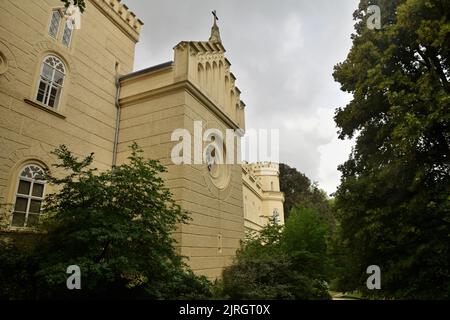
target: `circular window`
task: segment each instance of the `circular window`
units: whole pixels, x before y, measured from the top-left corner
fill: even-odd
[[[0,75],[6,73],[7,69],[8,69],[8,65],[6,57],[4,56],[2,52],[0,52]]]
[[[211,136],[211,143],[206,147],[205,152],[205,160],[206,164],[211,180],[216,187],[220,189],[224,189],[228,186],[230,179],[230,172],[229,165],[226,164],[226,149],[224,145],[215,136]]]

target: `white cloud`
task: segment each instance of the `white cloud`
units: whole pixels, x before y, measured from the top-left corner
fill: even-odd
[[[319,147],[320,158],[319,173],[318,175],[321,187],[330,193],[334,192],[339,184],[341,175],[337,168],[338,165],[344,163],[348,159],[348,155],[351,151],[354,141],[344,141],[334,138],[329,144],[323,145]]]
[[[302,48],[304,43],[304,39],[302,35],[302,28],[299,16],[294,13],[290,13],[285,22],[284,23],[283,31],[280,38],[281,42],[281,58],[285,58],[288,56],[294,54],[298,50]]]

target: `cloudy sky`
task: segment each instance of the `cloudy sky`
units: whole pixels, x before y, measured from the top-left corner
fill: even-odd
[[[246,104],[246,119],[247,129],[274,128],[280,129],[280,160],[304,173],[329,193],[334,192],[341,176],[336,167],[347,159],[352,142],[337,140],[337,130],[333,120],[334,108],[347,105],[351,97],[339,90],[339,84],[332,79],[333,65],[344,60],[351,46],[350,36],[353,31],[352,13],[357,8],[358,0],[193,0],[186,1],[174,0],[125,0],[126,5],[145,23],[137,49],[135,66],[137,70],[174,59],[172,47],[181,41],[198,40],[208,40],[213,19],[210,11],[217,10],[222,41],[232,66],[232,72],[237,76],[237,85],[242,91],[241,98]]]

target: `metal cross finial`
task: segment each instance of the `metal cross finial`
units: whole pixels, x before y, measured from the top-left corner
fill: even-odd
[[[214,20],[213,27],[212,25],[211,31],[211,35],[209,39],[209,41],[214,42],[221,43],[220,34],[219,28],[216,22],[219,20],[216,10],[212,11],[212,12]]]
[[[217,15],[216,10],[215,10],[213,11],[212,12],[212,13],[214,17],[214,23],[217,23],[215,22],[219,20],[219,19]]]

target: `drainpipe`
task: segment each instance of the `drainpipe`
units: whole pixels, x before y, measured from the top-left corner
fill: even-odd
[[[120,77],[117,73],[115,81],[116,89],[115,103],[116,111],[116,117],[115,132],[113,148],[112,165],[113,169],[116,166],[117,158],[118,141],[119,137],[119,132],[120,122],[121,110],[119,101],[120,93]]]

